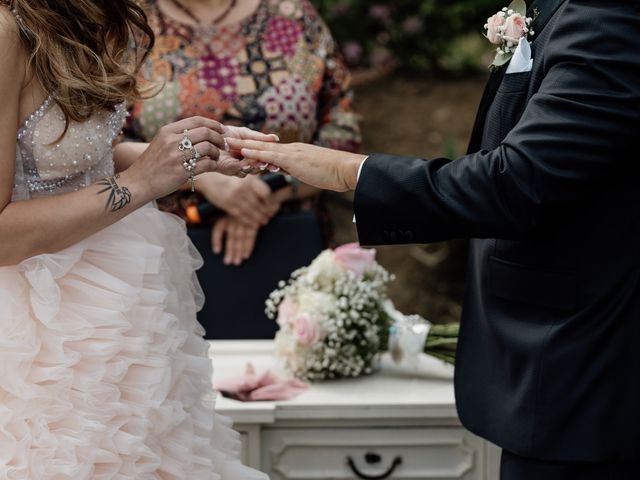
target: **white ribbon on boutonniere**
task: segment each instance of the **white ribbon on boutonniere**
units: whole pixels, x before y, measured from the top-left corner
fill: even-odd
[[[530,17],[526,17],[527,6],[524,0],[513,0],[509,7],[505,7],[500,11],[488,19],[484,27],[485,31],[485,36],[492,44],[497,45],[495,58],[490,66],[491,70],[504,65],[512,58],[522,39],[527,40],[536,33],[530,28],[534,18]]]

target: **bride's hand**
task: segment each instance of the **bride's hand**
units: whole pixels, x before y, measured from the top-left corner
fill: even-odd
[[[239,140],[253,140],[262,142],[273,143],[279,142],[279,137],[274,134],[267,134],[243,127],[224,125],[224,136],[227,140],[225,147],[229,147],[227,152],[221,152],[221,159],[228,157],[235,159],[240,159],[241,157],[240,149],[234,149],[229,141],[234,139]],[[239,173],[238,176],[243,177],[250,173],[255,174],[261,171],[257,168],[244,167],[244,170]]]
[[[183,152],[178,148],[186,130],[188,137],[200,155],[195,171],[196,175],[207,172],[217,172],[227,175],[236,175],[248,166],[248,162],[237,159],[227,154],[221,159],[220,153],[225,147],[225,141],[224,137],[225,129],[219,122],[201,117],[192,117],[162,127],[150,143],[148,147],[128,170],[129,174],[141,183],[145,185],[149,195],[153,198],[159,198],[176,190],[190,178],[190,174],[183,166],[184,159]]]
[[[354,190],[356,185],[358,169],[367,156],[339,151],[302,143],[282,144],[249,140],[228,139],[228,144],[232,150],[237,151],[255,167],[267,168],[271,165],[279,168],[309,185],[328,190],[341,191]]]
[[[279,142],[279,137],[275,134],[268,134],[253,130],[246,127],[242,127],[226,125],[223,125],[224,133],[224,137],[242,140],[253,140],[273,143],[274,142]]]

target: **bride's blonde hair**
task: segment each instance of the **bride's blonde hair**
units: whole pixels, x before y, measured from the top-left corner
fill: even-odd
[[[3,0],[16,14],[20,27],[22,43],[29,54],[29,70],[37,78],[45,92],[51,95],[61,108],[67,120],[84,121],[96,111],[102,109],[113,109],[118,103],[138,101],[144,94],[137,81],[138,72],[154,43],[154,35],[143,9],[136,0]]]

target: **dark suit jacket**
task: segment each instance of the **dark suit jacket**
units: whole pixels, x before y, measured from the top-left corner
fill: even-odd
[[[503,67],[492,75],[479,112],[469,154],[453,161],[373,155],[366,161],[356,190],[355,209],[362,244],[430,243],[455,238],[473,238],[455,378],[457,405],[461,420],[468,429],[517,454],[549,460],[582,461],[640,458],[640,161],[637,154],[640,137],[640,16],[637,2],[610,0],[538,1],[540,16],[535,23],[533,72],[505,75]]]

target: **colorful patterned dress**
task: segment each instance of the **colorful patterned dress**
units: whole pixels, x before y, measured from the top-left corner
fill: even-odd
[[[148,142],[163,125],[185,117],[200,115],[215,119],[227,124],[246,126],[253,129],[278,134],[283,142],[308,142],[338,149],[356,151],[360,143],[358,119],[352,108],[352,96],[349,89],[350,77],[328,28],[308,0],[262,0],[254,13],[239,23],[202,28],[183,23],[165,14],[155,0],[147,0],[149,20],[157,35],[156,46],[145,68],[144,77],[165,81],[164,87],[159,95],[135,105],[126,134]],[[182,192],[163,201],[164,208],[184,216],[184,207],[200,200],[200,196]]]

